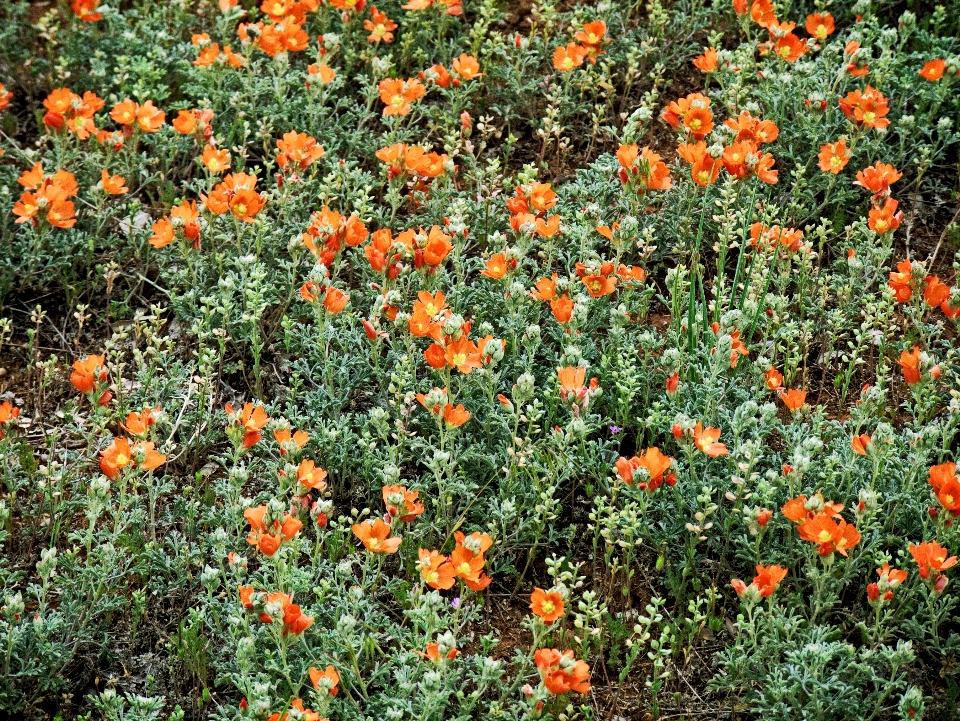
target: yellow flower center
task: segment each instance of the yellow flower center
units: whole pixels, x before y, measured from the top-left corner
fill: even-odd
[[[867,123],[872,123],[876,120],[876,115],[873,111],[869,111],[864,114],[864,121]]]
[[[121,453],[117,455],[116,460],[116,465],[119,467],[123,467],[130,462],[130,458],[126,455]]]
[[[468,575],[471,570],[469,563],[465,562],[459,564],[456,569],[458,574],[464,575]]]
[[[821,530],[818,535],[818,540],[822,543],[826,543],[830,541],[832,537],[832,535],[829,531],[825,530]]]
[[[236,214],[241,215],[246,215],[247,210],[246,205],[242,203],[239,203],[234,206],[234,210]]]
[[[370,538],[369,541],[369,546],[371,549],[375,549],[379,547],[380,543],[380,540],[376,538]]]
[[[465,363],[467,359],[467,355],[463,353],[459,353],[454,356],[453,360],[455,366],[459,366]]]
[[[702,124],[702,121],[698,118],[694,118],[690,123],[690,128],[694,130],[699,130]]]
[[[545,616],[551,614],[555,611],[555,604],[550,600],[545,600],[542,605],[542,610]]]
[[[878,231],[883,232],[886,230],[889,224],[886,220],[881,219],[876,222],[876,227]]]

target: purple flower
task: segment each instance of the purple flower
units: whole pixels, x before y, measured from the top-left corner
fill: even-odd
[[[454,609],[458,609],[460,605],[461,601],[461,597],[454,597],[451,601],[451,605]]]
[[[620,432],[624,429],[620,427],[615,425],[609,425],[609,430],[611,434],[616,435],[620,433]]]

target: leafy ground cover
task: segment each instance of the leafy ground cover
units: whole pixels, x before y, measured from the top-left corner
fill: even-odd
[[[958,426],[960,422],[959,290],[960,8],[952,4],[804,1],[607,0],[592,4],[486,0],[186,0],[9,0],[0,9],[0,714],[13,718],[316,721],[320,719],[957,719],[960,690]]]

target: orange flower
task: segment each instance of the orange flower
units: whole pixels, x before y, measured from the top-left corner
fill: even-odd
[[[750,7],[750,15],[752,20],[765,29],[777,24],[777,20],[771,0],[754,0]]]
[[[923,67],[918,73],[921,77],[930,82],[935,82],[941,79],[945,72],[946,64],[943,59],[935,59],[925,63]]]
[[[779,134],[779,129],[773,121],[754,118],[748,111],[744,111],[736,119],[728,118],[723,124],[737,133],[734,139],[735,142],[748,141],[758,145],[775,142]]]
[[[900,354],[900,366],[903,370],[903,378],[907,383],[907,385],[913,385],[920,382],[920,348],[916,346],[909,353],[903,350]]]
[[[707,48],[703,54],[693,59],[693,65],[704,73],[713,73],[718,69],[717,52],[715,48]]]
[[[553,301],[556,297],[556,287],[558,276],[555,272],[550,278],[543,278],[537,281],[535,285],[535,290],[530,293],[531,297],[538,300],[547,301]]]
[[[273,438],[280,447],[280,455],[284,456],[291,451],[299,450],[305,446],[310,439],[310,435],[301,430],[291,434],[289,428],[279,428],[273,432]]]
[[[507,274],[507,263],[506,254],[499,253],[492,256],[485,262],[485,268],[480,274],[493,279],[501,279]]]
[[[192,242],[194,250],[200,248],[200,235],[199,214],[195,201],[183,201],[180,205],[172,208],[169,217],[165,217],[153,224],[152,228],[154,235],[148,240],[154,248],[161,248],[170,244],[175,237],[178,229],[182,231],[184,237]]]
[[[692,107],[683,117],[683,124],[686,130],[697,140],[701,140],[713,130],[713,114],[707,107]]]
[[[276,156],[279,167],[286,170],[288,166],[292,166],[296,169],[303,170],[323,156],[325,151],[323,147],[318,145],[316,139],[304,133],[298,133],[293,130],[284,134],[282,139],[276,141],[276,145],[279,151]]]
[[[937,491],[937,497],[944,509],[949,512],[955,517],[960,516],[960,481],[955,477],[944,482]]]
[[[925,580],[939,581],[942,572],[956,565],[957,561],[957,556],[949,556],[949,551],[938,543],[934,541],[909,546],[909,551],[917,564],[920,577]],[[940,589],[941,592],[945,585],[945,581]]]
[[[537,217],[535,225],[535,231],[538,236],[545,238],[553,237],[559,231],[561,219],[559,215],[548,216],[547,220]]]
[[[818,13],[809,15],[806,20],[805,27],[806,31],[813,37],[822,42],[824,40],[835,31],[835,24],[833,16],[829,13],[821,14]]]
[[[889,127],[890,121],[884,117],[889,111],[887,99],[869,84],[864,91],[856,90],[849,93],[838,101],[840,108],[847,117],[858,125],[879,129]]]
[[[447,361],[444,347],[437,343],[433,343],[424,352],[425,359],[429,366],[436,370],[440,370],[446,367]]]
[[[582,278],[582,282],[586,287],[589,294],[595,298],[602,297],[615,291],[618,278],[612,275],[607,276],[598,274],[594,275],[587,275]]]
[[[154,451],[154,444],[149,442],[136,443],[132,448],[127,438],[113,438],[111,445],[101,452],[100,467],[104,474],[112,480],[117,478],[121,470],[127,466],[136,467],[140,470],[148,471],[156,469],[165,463],[167,457]]]
[[[441,648],[439,643],[435,642],[431,642],[427,644],[425,652],[416,651],[417,654],[436,664],[440,663],[444,660],[453,660],[461,653],[454,647],[447,650],[445,654],[441,653]],[[421,0],[413,0],[417,2]]]
[[[801,40],[792,32],[788,32],[777,39],[774,46],[774,49],[777,56],[790,63],[796,62],[799,58],[807,52],[808,48],[805,42]]]
[[[930,470],[930,474],[927,481],[933,489],[934,493],[939,493],[941,488],[952,481],[957,480],[957,464],[951,462],[933,466]]]
[[[930,467],[928,481],[935,493],[938,493],[942,487],[951,481],[956,480],[956,465],[953,461],[941,464]]]
[[[804,405],[806,398],[806,391],[797,389],[792,389],[782,393],[780,396],[787,408],[793,412],[797,411]]]
[[[329,665],[322,671],[312,666],[308,670],[308,675],[312,686],[317,690],[333,696],[337,695],[340,678],[338,673],[333,666]]]
[[[233,173],[225,177],[211,192],[209,196],[200,195],[207,210],[215,215],[221,215],[236,208],[233,213],[246,212],[248,217],[252,217],[254,206],[257,213],[263,207],[260,197],[252,198],[256,183],[256,177],[245,173]],[[240,202],[236,200],[238,194],[245,193]],[[247,201],[253,203],[252,207],[246,208]]]
[[[198,120],[196,113],[190,110],[179,110],[177,116],[172,123],[175,130],[182,135],[191,135],[196,131]]]
[[[851,446],[854,451],[855,452],[860,455],[866,456],[869,449],[872,444],[872,439],[867,433],[852,437]]]
[[[539,649],[535,652],[534,659],[541,676],[545,688],[552,694],[557,695],[573,691],[585,695],[590,689],[591,685],[589,681],[590,674],[589,667],[584,661],[574,658],[573,650],[567,650],[562,653],[557,649]]]
[[[404,116],[410,113],[412,109],[411,103],[426,95],[426,88],[416,79],[403,80],[397,79],[385,79],[379,83],[377,87],[381,100],[385,105],[383,116],[397,115]]]
[[[13,92],[7,91],[3,83],[0,83],[0,111],[6,110],[9,107],[10,101],[13,97]]]
[[[664,109],[661,114],[664,121],[674,128],[678,128],[683,121],[686,115],[693,109],[706,109],[710,107],[711,103],[710,99],[706,96],[700,93],[691,93],[684,97],[670,103]]]
[[[400,520],[406,522],[412,521],[425,510],[423,505],[417,502],[419,492],[411,490],[403,486],[395,485],[382,486],[382,497],[389,516],[399,516]]]
[[[452,565],[448,561],[447,557],[434,550],[418,549],[419,560],[418,565],[422,579],[432,588],[446,590],[452,588],[456,579],[456,573]]]
[[[462,52],[459,57],[454,59],[452,63],[452,70],[463,80],[472,80],[482,76],[477,59],[470,55]]]
[[[366,549],[374,553],[382,553],[393,554],[397,552],[402,539],[398,537],[390,537],[391,527],[379,518],[372,521],[368,520],[353,525],[352,530],[355,536],[361,540]]]
[[[110,176],[107,170],[103,169],[101,172],[101,185],[106,193],[112,195],[121,195],[129,192],[129,188],[125,186],[125,179],[121,176]]]
[[[792,522],[798,523],[815,518],[818,513],[823,512],[827,513],[834,518],[840,518],[840,514],[843,509],[843,505],[824,500],[821,494],[818,492],[808,499],[805,494],[791,499],[781,508],[781,512]]]
[[[652,447],[645,450],[642,455],[628,459],[621,457],[615,462],[615,467],[622,480],[630,486],[634,482],[636,473],[639,468],[644,468],[647,472],[647,480],[638,483],[638,489],[650,491],[655,491],[666,480],[667,484],[671,486],[675,484],[676,480],[674,474],[664,475],[672,466],[673,458],[664,454],[656,447]]]
[[[913,269],[910,260],[903,260],[898,263],[896,272],[889,273],[889,280],[888,285],[894,291],[897,302],[905,303],[911,299],[913,291]]]
[[[70,379],[71,384],[79,391],[86,394],[92,393],[95,389],[97,383],[106,381],[108,376],[105,364],[105,355],[90,355],[81,360],[75,361],[72,366],[72,373]]]
[[[231,156],[228,150],[223,149],[219,150],[212,145],[207,144],[201,156],[201,162],[208,171],[213,174],[218,174],[229,169],[231,164]]]
[[[858,185],[870,191],[879,199],[889,195],[891,185],[901,178],[902,174],[894,166],[879,162],[857,173],[854,185]]]
[[[641,193],[647,190],[665,190],[672,187],[669,168],[661,160],[660,155],[645,147],[640,151],[637,145],[621,145],[616,154],[621,167],[618,176],[623,184],[632,188]]]
[[[868,227],[881,235],[896,230],[899,226],[903,216],[903,212],[897,210],[898,206],[898,201],[893,198],[887,198],[882,207],[870,209],[868,217]]]
[[[574,307],[574,302],[566,294],[561,297],[551,300],[550,303],[551,311],[557,321],[564,324],[570,321]]]
[[[220,54],[220,48],[218,43],[211,43],[202,46],[197,58],[193,61],[193,65],[197,67],[209,67],[215,63]]]
[[[801,539],[817,544],[819,556],[829,556],[835,551],[846,557],[849,549],[857,545],[860,540],[860,534],[852,524],[848,524],[843,520],[835,521],[830,511],[822,511],[813,518],[800,523],[798,529]]]
[[[326,311],[332,315],[338,314],[345,308],[349,301],[349,295],[338,289],[332,286],[328,286],[325,292],[323,304]]]
[[[10,427],[16,427],[17,425],[20,412],[20,408],[14,406],[8,401],[4,401],[0,406],[0,441],[4,438],[3,428]]]
[[[241,189],[232,196],[229,201],[229,207],[234,216],[244,222],[249,223],[255,222],[255,217],[263,207],[263,202],[261,196],[255,191],[248,189]]]
[[[244,512],[244,516],[251,528],[247,538],[248,544],[256,546],[268,557],[272,557],[283,544],[293,539],[303,527],[302,521],[288,514],[284,514],[282,518],[276,518],[268,515],[268,505],[261,506],[248,508]]]
[[[336,71],[332,69],[329,65],[323,63],[319,64],[309,64],[307,70],[309,76],[319,76],[321,85],[327,86],[336,78]]]
[[[300,488],[301,494],[305,494],[312,490],[321,491],[325,490],[327,486],[326,479],[328,475],[325,470],[315,465],[314,461],[307,459],[303,459],[300,463],[297,470],[297,478]]]
[[[935,307],[945,303],[951,296],[951,288],[945,284],[941,283],[937,276],[927,276],[924,281],[924,301],[930,307]]]
[[[95,22],[103,19],[103,13],[93,12],[98,6],[100,0],[73,0],[71,7],[74,14],[83,22]]]
[[[448,404],[444,408],[443,414],[444,422],[450,427],[460,427],[468,421],[472,414],[463,407],[462,403],[455,406]]]
[[[262,430],[270,420],[261,404],[255,405],[247,401],[240,412],[236,412],[232,404],[228,403],[224,406],[228,417],[228,431],[236,432],[242,441],[242,447],[250,448],[262,439]]]
[[[558,198],[556,193],[553,191],[550,183],[534,183],[530,189],[529,198],[530,206],[537,211],[545,211],[549,210],[555,206]]]
[[[49,177],[44,174],[40,163],[36,163],[29,171],[25,171],[18,179],[18,183],[28,189],[14,206],[12,211],[17,217],[16,224],[30,222],[34,227],[40,223],[37,217],[41,210],[45,210],[46,214],[43,219],[53,227],[69,228],[76,224],[74,203],[67,199],[77,195],[78,186],[73,175],[66,170],[58,170],[54,175]]]
[[[577,67],[582,66],[587,54],[587,49],[577,43],[571,42],[564,46],[557,47],[554,52],[552,62],[555,69],[562,72],[569,72]]]
[[[721,433],[720,429],[710,427],[703,429],[702,425],[699,421],[693,430],[694,443],[697,448],[710,457],[714,458],[727,455],[728,451],[726,445],[718,442]]]
[[[820,169],[824,172],[829,172],[838,174],[842,171],[849,161],[851,156],[847,149],[846,140],[842,138],[834,143],[829,143],[822,145],[818,156]]]
[[[765,598],[773,595],[787,575],[788,570],[778,565],[764,566],[759,564],[755,566],[756,574],[750,586],[746,586],[740,579],[732,579],[731,585],[739,596],[743,597],[749,591],[751,596]]]
[[[155,409],[147,408],[139,413],[130,412],[121,426],[124,430],[134,436],[146,436],[151,426],[155,425],[156,421],[155,414],[159,414],[161,409],[158,405]]]
[[[471,373],[473,369],[478,368],[482,366],[482,360],[480,352],[474,343],[464,336],[446,346],[445,353],[446,362],[449,367],[454,368],[465,374]]]
[[[150,100],[149,100],[137,109],[136,116],[136,122],[141,131],[148,133],[155,133],[161,128],[165,121],[165,113],[156,108]]]
[[[364,20],[364,28],[370,33],[367,38],[367,42],[374,43],[384,42],[389,44],[393,41],[394,36],[392,31],[397,29],[398,25],[389,18],[385,13],[378,10],[376,6],[371,6],[370,11],[371,19]]]
[[[582,366],[566,367],[557,369],[557,372],[561,397],[565,400],[567,396],[578,396],[584,391],[585,371],[586,369]]]
[[[558,593],[554,592],[547,592],[536,586],[530,597],[530,608],[534,615],[538,616],[546,625],[550,625],[564,616],[564,604],[562,596]]]
[[[483,574],[483,570],[485,562],[482,552],[473,550],[458,544],[450,556],[450,563],[456,578],[460,578],[474,582],[478,582]]]
[[[423,260],[427,265],[434,266],[439,266],[445,259],[453,249],[450,236],[446,235],[437,225],[431,227],[428,237],[427,242],[422,251]]]
[[[606,30],[606,23],[602,20],[597,20],[584,24],[582,31],[575,32],[575,38],[583,47],[586,51],[588,60],[595,65],[597,56],[605,53],[600,49],[605,40]]]
[[[719,159],[715,159],[705,152],[698,157],[691,167],[691,174],[695,183],[701,187],[705,187],[715,182],[722,166],[722,161]]]
[[[772,367],[765,372],[765,384],[770,391],[778,391],[781,387],[784,379],[782,374],[775,368]]]

